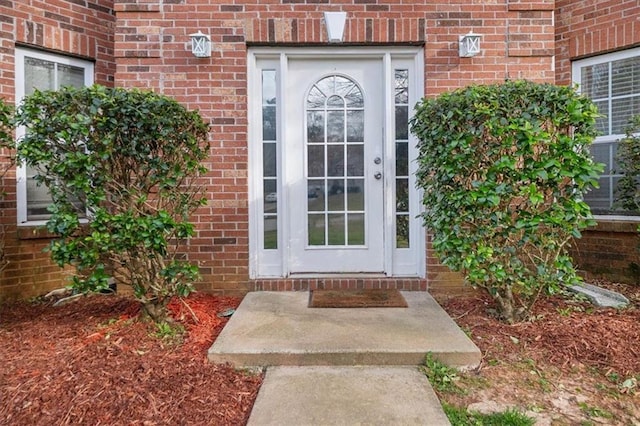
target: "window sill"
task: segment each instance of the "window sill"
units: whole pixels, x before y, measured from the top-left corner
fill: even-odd
[[[17,240],[33,240],[50,239],[54,239],[59,237],[59,235],[54,233],[49,232],[44,225],[29,224],[27,225],[21,225],[17,227]],[[87,228],[87,224],[81,224],[81,228],[86,234]]]
[[[640,222],[640,217],[636,216],[606,215],[595,215],[594,217],[597,223],[594,227],[586,228],[589,230],[603,232],[634,233],[637,233]]]
[[[22,225],[17,227],[17,240],[25,240],[48,239],[52,239],[57,237],[57,235],[48,231],[45,226],[39,225]]]

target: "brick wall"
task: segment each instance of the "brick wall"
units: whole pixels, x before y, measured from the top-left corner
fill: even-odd
[[[211,153],[208,165],[209,205],[197,212],[198,236],[190,243],[190,258],[200,263],[205,280],[201,288],[225,292],[234,292],[283,283],[248,283],[247,130],[246,45],[324,45],[326,41],[322,12],[342,9],[348,13],[344,44],[357,45],[386,44],[423,44],[425,53],[425,95],[431,96],[472,83],[486,83],[521,78],[565,84],[570,82],[570,60],[640,43],[640,6],[636,0],[599,1],[593,0],[533,0],[418,2],[406,0],[280,0],[224,3],[202,0],[87,1],[83,0],[32,2],[0,0],[0,96],[13,103],[14,57],[15,43],[96,59],[96,83],[150,88],[174,97],[190,108],[198,109],[211,124]],[[20,291],[27,296],[59,284],[62,274],[48,263],[48,256],[39,252],[49,239],[31,229],[15,230],[15,179],[10,173],[2,183],[7,195],[1,206],[12,264],[3,277],[0,298]],[[458,285],[461,279],[429,257],[427,281],[431,289],[450,289]],[[189,53],[189,34],[201,29],[212,35],[213,51],[211,60],[196,59]],[[458,58],[457,37],[470,31],[482,34],[482,54],[473,58]]]
[[[315,286],[319,283],[275,281],[264,280],[252,283],[248,280],[247,122],[246,61],[248,45],[323,45],[326,41],[323,11],[347,11],[344,44],[356,45],[395,44],[425,44],[425,91],[430,96],[472,83],[489,83],[511,78],[523,78],[550,82],[554,81],[553,62],[554,48],[553,1],[478,2],[466,0],[435,2],[357,0],[353,1],[285,0],[219,3],[206,0],[178,2],[140,1],[117,1],[115,7],[117,20],[115,36],[116,85],[152,88],[174,97],[189,108],[198,109],[211,124],[211,154],[208,163],[209,205],[197,213],[199,234],[191,243],[190,257],[200,263],[204,278],[201,288],[224,292],[244,291],[256,288],[296,288]],[[194,59],[189,50],[189,34],[202,30],[211,35],[213,50],[210,60]],[[482,34],[482,54],[474,58],[458,58],[458,37],[470,31]],[[429,258],[429,284],[432,288],[458,286],[461,280]],[[405,283],[401,280],[391,280],[387,283],[368,282],[361,285],[423,288],[424,282]],[[350,285],[339,280],[321,284],[328,286]]]
[[[557,0],[556,5],[556,84],[571,84],[571,61],[582,58],[629,48],[640,45],[640,3],[635,0]],[[600,220],[598,226],[585,231],[582,239],[575,242],[572,252],[577,267],[588,277],[604,277],[609,279],[627,282],[635,282],[638,278],[638,273],[629,269],[629,265],[640,262],[638,254],[638,237],[635,228],[638,223]]]
[[[632,47],[640,44],[640,3],[636,0],[557,0],[556,5],[556,84],[571,84],[571,61],[577,59]]]
[[[113,58],[113,35],[115,19],[112,0],[52,0],[42,1],[0,0],[0,95],[7,103],[14,104],[15,88],[15,47],[20,46],[42,49],[51,52],[68,54],[95,61],[95,82],[112,86],[115,69]],[[0,300],[18,297],[29,297],[66,284],[65,272],[50,262],[48,253],[41,251],[50,242],[48,235],[34,228],[18,228],[16,214],[16,193],[15,170],[11,169],[0,183],[0,191],[5,193],[0,202],[0,221],[5,237],[5,250],[9,264],[0,278]],[[0,171],[7,162],[7,152],[2,152],[0,158]]]
[[[581,239],[575,243],[571,252],[576,266],[585,278],[605,278],[615,281],[640,284],[640,238],[637,230],[639,222],[625,221],[600,221],[597,226],[585,230]]]

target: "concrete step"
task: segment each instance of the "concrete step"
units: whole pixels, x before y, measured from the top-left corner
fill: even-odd
[[[248,426],[315,425],[423,425],[437,426],[450,424],[434,392],[425,376],[415,367],[323,367],[272,367],[268,369],[248,422]]]
[[[430,352],[437,359],[451,366],[467,368],[477,366],[482,358],[479,350],[429,294],[425,292],[402,292],[409,308],[367,308],[351,309],[307,308],[309,292],[254,292],[247,295],[208,352],[209,361],[220,363],[228,362],[236,366],[321,365],[347,366],[354,365],[418,365],[423,363],[425,355]]]

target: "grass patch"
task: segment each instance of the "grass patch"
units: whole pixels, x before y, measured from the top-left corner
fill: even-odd
[[[185,333],[185,328],[181,324],[166,322],[154,323],[155,330],[151,335],[156,338],[172,344],[180,344]]]
[[[443,402],[443,408],[452,426],[533,426],[536,422],[531,418],[516,410],[510,409],[503,412],[488,414],[483,414],[475,412],[469,413],[463,408],[456,407]]]
[[[445,393],[455,393],[457,394],[464,393],[463,389],[458,386],[456,382],[458,382],[460,378],[456,369],[448,366],[433,357],[432,353],[427,353],[424,364],[421,369],[428,379],[431,384],[437,391]]]

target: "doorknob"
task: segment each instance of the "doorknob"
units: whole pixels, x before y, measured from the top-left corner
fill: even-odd
[[[382,174],[381,172],[377,172],[374,174],[374,178],[377,180],[380,180],[382,178]]]
[[[381,164],[381,160],[382,161],[380,157],[375,157],[374,162],[377,165]]]

